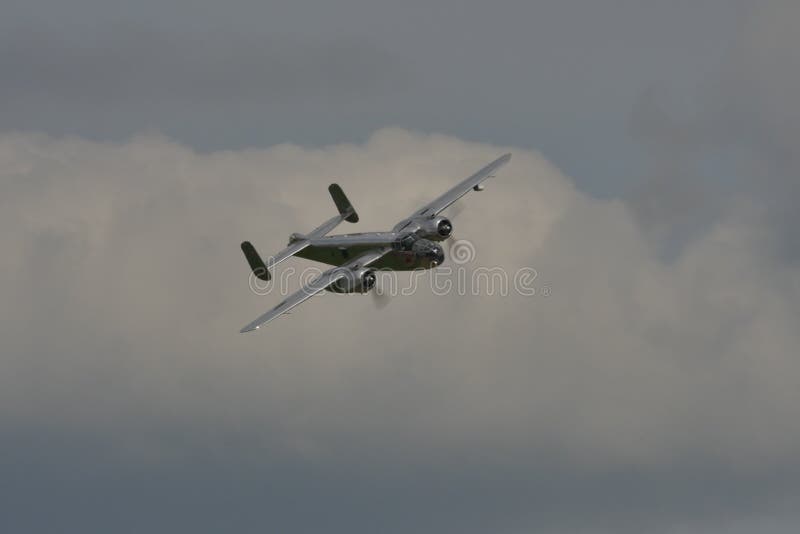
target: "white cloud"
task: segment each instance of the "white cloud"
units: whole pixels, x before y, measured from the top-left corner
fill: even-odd
[[[358,229],[383,229],[505,149],[398,130],[381,130],[362,146],[345,145],[309,150],[294,146],[201,155],[160,136],[141,136],[121,145],[34,136],[4,136],[0,142],[2,182],[2,334],[4,349],[0,365],[2,424],[79,425],[101,432],[177,423],[212,431],[233,425],[265,439],[284,453],[332,458],[366,453],[431,460],[461,450],[525,459],[548,450],[577,463],[665,465],[683,459],[709,458],[745,472],[765,464],[795,463],[800,437],[796,359],[798,270],[765,259],[758,253],[763,229],[734,211],[668,264],[658,260],[624,203],[587,198],[538,154],[520,149],[484,194],[467,196],[455,233],[475,243],[478,264],[507,268],[535,267],[551,296],[434,296],[425,287],[376,314],[369,299],[328,295],[317,298],[254,335],[238,335],[239,327],[276,302],[278,296],[257,297],[248,290],[247,267],[238,249],[239,240],[251,239],[265,255],[282,246],[289,232],[309,230],[333,211],[324,186],[337,179],[362,214]]]

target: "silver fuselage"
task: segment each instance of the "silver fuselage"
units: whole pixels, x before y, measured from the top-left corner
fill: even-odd
[[[405,271],[434,268],[444,262],[444,251],[442,246],[431,239],[427,233],[419,231],[421,225],[413,223],[404,227],[403,231],[354,233],[334,235],[308,239],[309,245],[295,255],[299,257],[335,266],[343,265],[367,251],[380,247],[391,246],[393,250],[373,264],[373,268]],[[290,237],[289,244],[301,240],[305,236],[294,234]]]

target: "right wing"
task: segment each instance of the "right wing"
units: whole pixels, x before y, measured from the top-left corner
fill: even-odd
[[[446,192],[415,212],[411,217],[427,216],[432,217],[438,214],[466,194],[469,190],[478,186],[485,180],[493,175],[491,174],[505,164],[511,159],[511,154],[507,153],[484,167]]]
[[[272,309],[259,317],[240,330],[241,333],[252,331],[283,314],[315,295],[323,291],[338,280],[347,276],[350,270],[370,265],[391,251],[391,246],[366,252],[346,265],[336,267],[327,271],[285,299]]]

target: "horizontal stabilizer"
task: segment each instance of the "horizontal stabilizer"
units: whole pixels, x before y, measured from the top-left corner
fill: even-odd
[[[339,212],[346,221],[352,223],[358,222],[359,218],[354,208],[339,185],[335,183],[330,185],[328,189],[335,204]]]
[[[271,276],[266,266],[254,247],[248,240],[241,243],[241,248],[255,276],[264,281],[270,281]]]

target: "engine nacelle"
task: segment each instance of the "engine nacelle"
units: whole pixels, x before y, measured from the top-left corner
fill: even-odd
[[[424,238],[439,241],[445,240],[452,235],[453,227],[452,222],[447,218],[442,216],[417,221],[418,225],[417,234]]]
[[[339,279],[330,286],[329,290],[336,293],[366,293],[375,286],[376,280],[376,275],[374,269],[364,268],[354,270],[348,270],[345,277]]]
[[[442,264],[444,260],[444,251],[441,245],[430,240],[424,239],[419,239],[413,243],[412,250],[419,260],[417,261],[427,268],[433,268]]]

